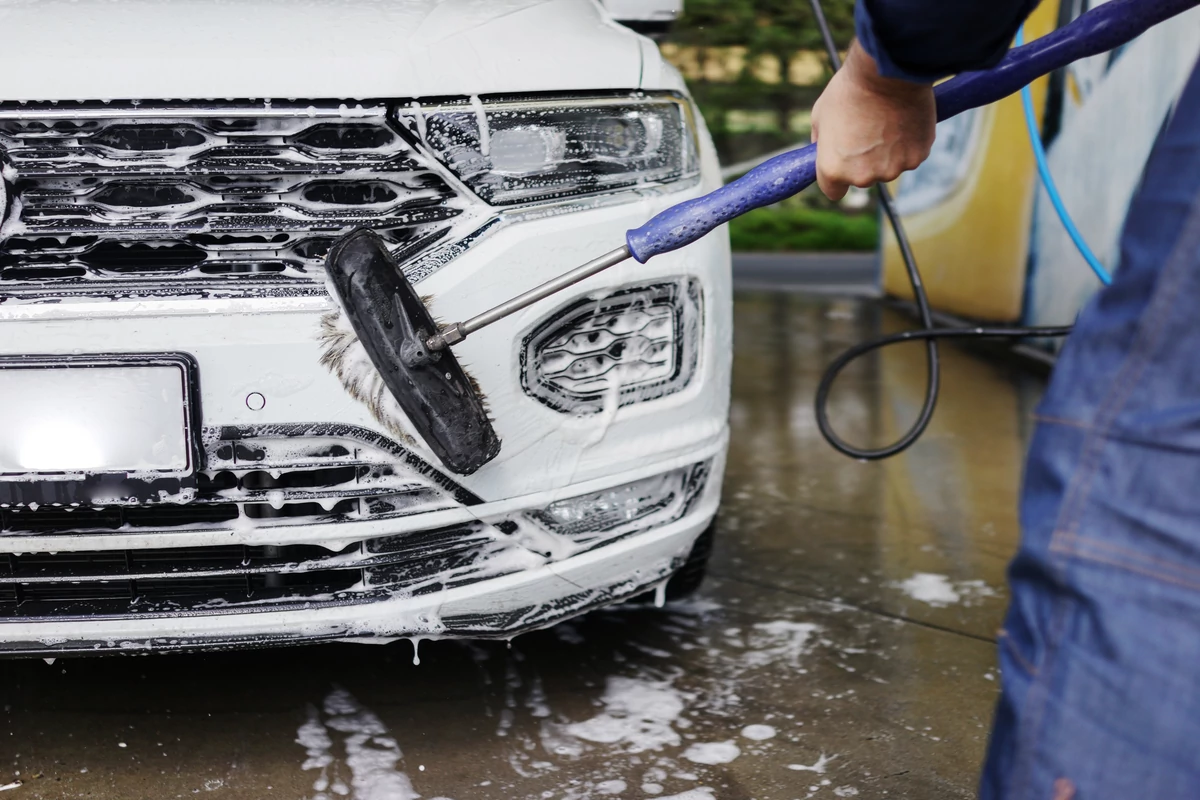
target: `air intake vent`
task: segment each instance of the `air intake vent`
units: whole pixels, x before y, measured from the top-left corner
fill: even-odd
[[[0,620],[23,620],[102,615],[139,615],[276,610],[385,599],[398,591],[408,595],[425,594],[503,574],[531,564],[528,557],[496,531],[478,522],[461,526],[360,541],[334,552],[312,545],[256,546],[221,546],[12,554],[0,553]]]
[[[6,163],[5,178],[15,196],[0,235],[0,291],[128,292],[140,283],[156,293],[195,292],[211,286],[224,293],[257,292],[268,286],[321,287],[323,257],[336,238],[357,227],[373,228],[395,249],[414,254],[445,236],[464,207],[453,189],[413,151],[388,119],[386,108],[304,103],[219,108],[179,105],[128,107],[0,104],[0,152]]]

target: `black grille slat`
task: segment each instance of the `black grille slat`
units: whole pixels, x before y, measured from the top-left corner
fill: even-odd
[[[16,567],[10,564],[0,569],[0,584],[29,583],[57,580],[79,580],[82,576],[98,580],[135,579],[161,579],[170,575],[186,576],[190,574],[249,574],[292,569],[305,562],[318,562],[333,555],[343,555],[358,551],[359,545],[350,546],[337,554],[317,545],[261,546],[236,546],[222,546],[44,553],[31,553],[20,556]]]
[[[429,476],[407,468],[402,461],[369,445],[318,436],[296,435],[232,440],[210,439],[206,445],[207,469],[195,474],[195,492],[187,499],[149,495],[138,502],[103,506],[86,501],[88,487],[65,481],[44,481],[34,484],[0,482],[8,506],[0,508],[0,541],[7,535],[17,536],[189,529],[228,529],[241,518],[263,525],[326,524],[406,515],[456,506]]]
[[[365,600],[399,589],[420,594],[482,578],[478,565],[502,547],[484,525],[476,523],[447,529],[428,531],[353,544],[336,553],[314,545],[260,546],[223,546],[28,554],[8,561],[7,575],[0,561],[0,618],[55,617],[102,614],[138,614],[185,610],[226,610],[248,602],[259,610],[296,603],[333,602],[356,595]]]
[[[0,119],[0,147],[10,162],[20,215],[7,242],[0,242],[0,287],[14,291],[52,283],[77,291],[127,283],[132,278],[151,279],[166,287],[233,283],[252,291],[247,281],[321,284],[323,259],[332,240],[357,227],[372,227],[396,250],[439,240],[462,213],[455,189],[411,149],[381,107],[377,115],[339,119],[339,104],[301,103],[280,117],[230,107],[226,117],[185,105],[155,109],[152,116],[132,106],[127,113],[107,107],[103,119],[49,119],[63,114],[58,106],[0,106],[22,117]],[[91,240],[68,246],[63,240]]]
[[[360,570],[340,570],[282,576],[286,579],[277,583],[275,575],[229,576],[199,580],[116,580],[105,582],[38,584],[19,586],[19,592],[0,585],[0,618],[44,618],[97,615],[140,614],[209,608],[216,609],[234,607],[240,603],[273,601],[280,606],[306,602],[314,596],[330,596],[346,592],[361,580]]]

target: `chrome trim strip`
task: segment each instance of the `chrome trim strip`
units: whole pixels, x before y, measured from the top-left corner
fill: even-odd
[[[648,104],[672,102],[682,105],[687,104],[687,97],[675,91],[635,90],[626,94],[585,96],[556,96],[552,93],[540,93],[528,96],[517,95],[481,100],[485,110],[493,108],[503,110],[531,108],[545,108],[549,105],[571,108],[584,107],[603,107],[636,104]],[[407,103],[398,102],[394,107],[398,117],[472,109],[469,98],[463,98],[460,102],[425,104],[413,99]]]
[[[152,570],[123,572],[82,572],[71,574],[0,575],[0,587],[15,585],[40,585],[94,583],[118,583],[124,581],[163,580],[182,580],[276,574],[281,575],[345,571],[377,568],[403,564],[412,559],[412,552],[398,551],[393,553],[371,554],[363,552],[346,554],[334,553],[324,558],[269,564],[232,567],[202,568],[183,568],[156,571]],[[463,539],[473,545],[481,544],[483,539]],[[86,551],[110,553],[121,551]]]
[[[0,108],[0,120],[28,120],[49,119],[53,120],[102,119],[147,119],[189,117],[193,118],[216,119],[231,117],[271,118],[356,119],[387,116],[389,108],[385,105],[369,106],[316,106],[275,108],[268,103],[260,107],[252,106],[234,106],[218,108],[211,108],[180,106],[117,106],[101,108],[61,108],[57,107],[23,108]]]

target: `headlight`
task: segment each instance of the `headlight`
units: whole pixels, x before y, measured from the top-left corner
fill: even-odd
[[[673,94],[639,95],[548,101],[509,100],[482,102],[478,98],[434,106],[400,109],[401,117],[447,167],[483,199],[492,205],[511,205],[568,196],[603,192],[647,184],[662,184],[692,178],[698,174],[696,131],[690,108],[684,99]]]

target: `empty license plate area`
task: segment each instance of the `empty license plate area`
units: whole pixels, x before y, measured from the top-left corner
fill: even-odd
[[[185,356],[138,356],[32,358],[0,359],[0,473],[7,476],[100,474],[185,475],[195,470],[193,391],[194,364]]]

